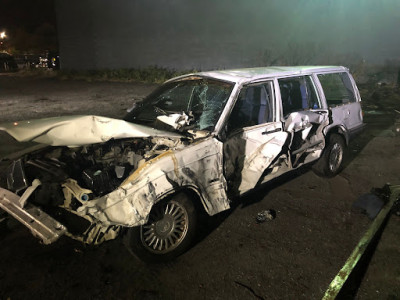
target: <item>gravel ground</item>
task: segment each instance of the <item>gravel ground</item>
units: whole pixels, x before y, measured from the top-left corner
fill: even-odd
[[[50,246],[41,245],[22,225],[10,221],[7,228],[0,229],[0,299],[240,299],[321,299],[329,284],[346,260],[371,222],[366,216],[351,210],[352,203],[361,195],[369,192],[372,187],[381,187],[386,183],[399,184],[400,154],[400,137],[396,133],[395,121],[391,112],[383,114],[366,114],[365,121],[370,124],[363,134],[351,145],[349,161],[341,174],[331,179],[320,178],[306,168],[283,177],[238,200],[231,210],[203,221],[196,245],[175,261],[159,265],[147,265],[134,258],[124,247],[120,238],[97,247],[88,247],[64,237]],[[24,77],[17,74],[0,74],[0,122],[22,120],[72,114],[94,114],[112,117],[122,116],[132,101],[140,99],[154,89],[156,85],[137,83],[63,81],[50,77]],[[362,284],[348,286],[344,293],[348,298],[367,299],[400,299],[400,217],[392,216],[375,248],[369,250],[369,256],[357,270],[356,277]],[[2,132],[0,136],[0,157],[24,148],[27,144],[20,145]],[[278,215],[274,220],[259,224],[254,221],[257,213],[266,209],[274,209]],[[4,161],[0,166],[0,174],[6,165]]]

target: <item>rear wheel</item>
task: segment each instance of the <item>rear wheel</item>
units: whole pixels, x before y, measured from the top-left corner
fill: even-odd
[[[314,172],[321,176],[328,177],[332,177],[336,175],[340,172],[343,167],[343,162],[345,154],[345,150],[346,148],[344,139],[340,135],[336,134],[331,134],[328,143],[323,152],[319,160],[314,164],[313,168]]]
[[[149,215],[148,223],[142,226],[130,228],[126,236],[126,244],[133,253],[141,259],[147,262],[159,262],[173,259],[181,254],[189,248],[193,240],[195,234],[197,219],[195,208],[193,203],[185,193],[179,193],[171,198],[156,204],[152,209]]]

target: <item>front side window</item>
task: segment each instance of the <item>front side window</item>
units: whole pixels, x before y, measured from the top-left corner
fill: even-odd
[[[305,110],[310,109],[317,109],[322,107],[315,89],[315,87],[310,76],[300,76],[298,77],[283,78],[278,80],[281,96],[282,101],[283,115],[286,116],[293,112]]]
[[[319,73],[318,78],[323,89],[328,106],[331,107],[356,101],[354,90],[350,79],[348,74],[344,72],[340,73],[320,74]]]
[[[229,131],[239,128],[247,127],[274,121],[274,101],[271,82],[266,83],[246,86],[242,88],[234,107],[229,119],[228,126]]]
[[[171,129],[165,128],[165,124],[160,124],[159,116],[167,116],[179,114],[190,117],[190,122],[183,129],[213,130],[232,91],[234,84],[208,78],[195,77],[167,83],[162,86],[143,100],[143,102],[132,110],[123,120],[140,124],[148,125],[158,129]]]

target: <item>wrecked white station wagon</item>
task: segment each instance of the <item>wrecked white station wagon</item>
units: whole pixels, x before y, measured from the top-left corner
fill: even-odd
[[[47,145],[12,162],[7,172],[7,189],[0,188],[0,207],[26,226],[46,244],[52,243],[64,234],[88,244],[98,244],[126,232],[127,245],[142,259],[153,260],[171,259],[186,250],[194,236],[199,208],[211,216],[230,208],[230,200],[282,174],[316,160],[314,168],[321,175],[332,176],[340,171],[345,148],[351,139],[363,126],[360,96],[353,78],[345,67],[312,66],[308,67],[278,67],[228,70],[190,74],[171,79],[131,109],[123,121],[96,116],[71,116],[2,124],[0,128],[19,141],[33,141]]]

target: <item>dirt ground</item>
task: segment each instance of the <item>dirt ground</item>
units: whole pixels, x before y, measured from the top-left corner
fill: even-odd
[[[159,265],[147,265],[134,258],[123,245],[121,238],[96,247],[88,247],[65,237],[50,246],[41,245],[22,225],[12,221],[0,233],[0,299],[321,299],[331,281],[340,269],[371,222],[366,215],[351,210],[353,202],[361,195],[369,192],[372,187],[382,187],[385,183],[400,184],[400,136],[396,131],[400,124],[395,122],[396,113],[393,109],[379,110],[367,105],[365,119],[368,126],[361,136],[350,146],[348,163],[340,175],[330,179],[320,178],[307,168],[285,176],[236,201],[231,210],[203,220],[196,244],[186,253],[173,262]],[[17,74],[0,74],[0,122],[74,114],[94,114],[112,117],[121,117],[134,100],[140,99],[154,89],[155,85],[139,83],[127,83],[64,81],[53,78],[22,77]],[[382,235],[354,274],[355,282],[345,288],[343,299],[400,299],[400,218],[393,214],[387,223]],[[0,132],[0,157],[26,147]],[[276,219],[260,224],[256,224],[257,213],[267,209],[276,210]],[[3,162],[0,166],[0,174],[7,164]]]

